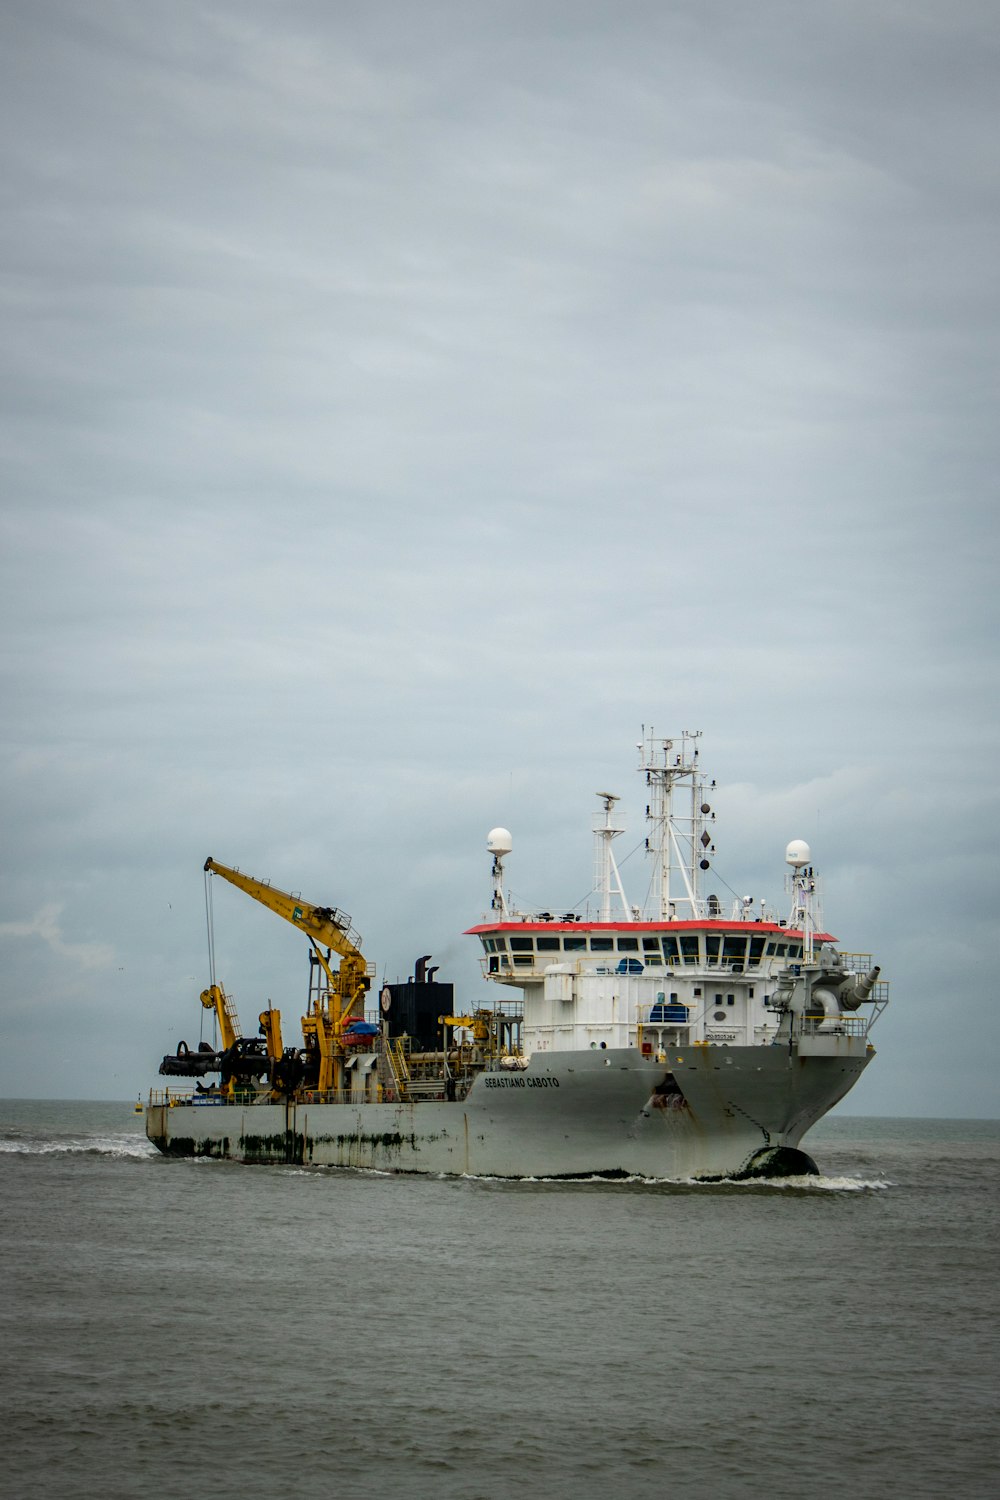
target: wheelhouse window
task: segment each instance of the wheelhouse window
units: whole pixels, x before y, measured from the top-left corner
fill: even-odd
[[[609,937],[599,937],[593,936],[590,941],[591,952],[608,952],[614,950],[614,940]]]
[[[534,947],[534,939],[530,937],[523,937],[515,936],[510,938],[510,944],[512,952],[532,952]]]
[[[639,946],[638,939],[629,937],[619,937],[617,940],[617,947],[619,952],[637,952]]]
[[[664,935],[663,940],[663,950],[665,958],[668,963],[677,963],[679,955],[677,937],[669,935]]]
[[[721,939],[718,933],[708,933],[705,938],[706,952],[706,959],[708,966],[718,966],[719,960],[719,952]]]
[[[724,959],[729,962],[744,962],[746,955],[746,937],[742,935],[729,935],[724,938],[723,953]]]
[[[583,936],[567,936],[564,940],[564,945],[565,951],[580,951],[586,949],[586,938]]]
[[[559,937],[549,936],[539,936],[536,940],[536,944],[538,952],[546,952],[559,951],[560,947],[560,941]]]
[[[690,966],[697,965],[699,961],[699,939],[697,934],[686,934],[680,936],[680,946],[683,963]]]

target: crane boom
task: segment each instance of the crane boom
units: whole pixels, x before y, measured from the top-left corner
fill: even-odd
[[[317,962],[325,973],[328,986],[326,996],[317,993],[311,1001],[309,1014],[302,1019],[303,1036],[307,1049],[314,1048],[319,1057],[319,1089],[326,1090],[335,1087],[342,1065],[342,1035],[347,1023],[359,1009],[363,1016],[364,997],[370,986],[375,967],[365,960],[360,947],[361,938],[352,927],[350,917],[337,909],[314,905],[232,868],[220,864],[210,857],[204,863],[204,872],[218,875],[302,931],[310,941]],[[329,961],[331,949],[340,955],[340,965],[335,973]]]
[[[352,929],[350,916],[334,908],[316,906],[275,888],[266,882],[255,879],[235,869],[223,866],[210,857],[205,861],[204,870],[220,876],[301,930],[318,945],[332,949],[343,957],[364,961],[360,948],[361,937]]]

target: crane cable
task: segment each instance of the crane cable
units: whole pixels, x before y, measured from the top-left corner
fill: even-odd
[[[214,988],[216,981],[214,938],[214,917],[211,878],[210,872],[206,870],[204,875],[205,885],[205,896],[206,924],[210,983]],[[213,1014],[213,1032],[217,1043],[217,1019]],[[201,1029],[203,1034],[205,1013],[203,1008],[202,1014]]]

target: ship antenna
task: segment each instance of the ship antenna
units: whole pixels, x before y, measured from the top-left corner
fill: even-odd
[[[487,834],[487,850],[493,854],[492,876],[493,882],[493,894],[491,902],[491,909],[498,913],[501,920],[509,920],[510,915],[503,887],[504,873],[503,859],[512,850],[512,836],[506,828],[496,827]]]
[[[803,961],[810,964],[814,957],[814,936],[818,926],[817,895],[817,881],[811,861],[811,850],[805,841],[797,839],[789,843],[786,850],[786,862],[791,868],[789,879],[793,896],[793,903],[789,919],[789,926],[801,929],[803,937]]]
[[[625,920],[630,921],[631,915],[612,847],[612,841],[624,831],[624,823],[614,815],[615,804],[621,800],[617,795],[606,792],[597,792],[597,796],[603,802],[603,813],[597,815],[594,820],[595,846],[595,888],[600,900],[600,911],[599,920],[604,923],[612,922],[611,906],[615,894],[620,899]]]
[[[697,742],[702,732],[684,730],[679,740],[656,739],[652,727],[639,746],[640,772],[644,773],[649,794],[646,812],[649,828],[646,847],[653,863],[654,919],[664,921],[675,918],[678,906],[685,907],[691,919],[704,916],[704,904],[699,894],[700,874],[709,868],[708,854],[714,853],[711,837],[705,829],[704,819],[712,810],[704,800],[704,784],[700,772]],[[690,784],[690,811],[686,814],[674,808],[674,786],[682,781]],[[675,874],[679,885],[673,889]]]

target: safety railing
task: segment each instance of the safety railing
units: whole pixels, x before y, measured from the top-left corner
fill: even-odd
[[[638,1007],[640,1024],[648,1025],[685,1026],[690,1024],[693,1012],[691,1007],[678,1002],[656,1001],[651,1005]]]
[[[355,1104],[369,1101],[362,1096],[357,1095],[348,1090],[315,1090],[298,1090],[293,1098],[292,1103],[298,1106],[307,1106],[311,1104]]]
[[[149,1100],[150,1106],[176,1107],[194,1105],[200,1107],[238,1107],[243,1108],[274,1104],[283,1105],[286,1101],[282,1098],[275,1099],[268,1090],[258,1093],[237,1092],[232,1097],[222,1093],[200,1093],[168,1089],[150,1091]],[[356,1104],[360,1102],[371,1102],[360,1098],[349,1090],[317,1090],[299,1090],[289,1102],[297,1106],[313,1104]]]
[[[800,1021],[799,1034],[805,1036],[834,1034],[862,1038],[866,1037],[870,1028],[872,1017],[860,1014],[852,1015],[842,1014],[832,1017],[823,1012],[803,1014]]]
[[[268,1089],[260,1091],[250,1090],[240,1090],[231,1095],[223,1092],[168,1089],[162,1090],[150,1090],[149,1101],[150,1106],[164,1106],[173,1107],[182,1105],[215,1106],[228,1106],[237,1105],[243,1108],[270,1104],[276,1102]]]

